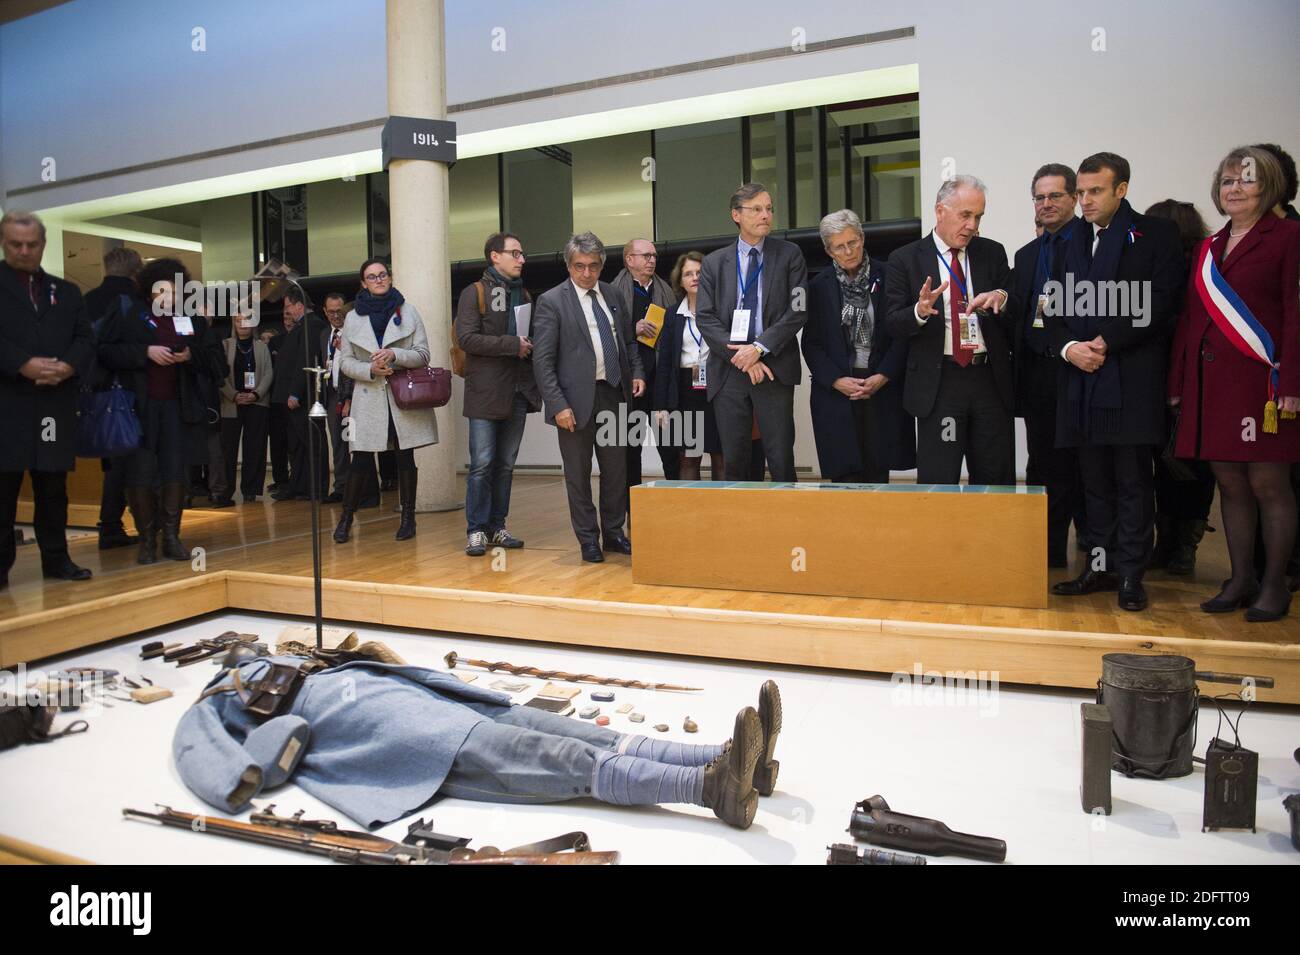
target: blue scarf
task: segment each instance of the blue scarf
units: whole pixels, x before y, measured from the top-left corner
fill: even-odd
[[[382,347],[384,335],[389,322],[397,310],[404,302],[404,296],[394,287],[390,287],[387,293],[380,297],[373,296],[369,291],[363,289],[354,301],[354,309],[358,314],[369,318],[378,344]],[[399,326],[401,319],[399,315],[396,321]]]
[[[1122,416],[1121,355],[1109,352],[1101,368],[1090,374],[1067,362],[1067,413],[1073,426],[1086,436],[1112,434],[1119,430]],[[1134,212],[1127,200],[1123,201],[1099,239],[1095,255],[1092,250],[1094,234],[1092,227],[1074,229],[1066,250],[1066,271],[1073,273],[1076,284],[1084,279],[1094,283],[1114,281],[1119,269],[1120,260],[1134,220]],[[1086,317],[1066,314],[1063,318],[1072,339],[1083,342],[1092,341],[1114,317],[1096,314]],[[1099,297],[1094,297],[1094,305],[1099,304]],[[1122,316],[1118,320],[1127,321],[1132,319]]]

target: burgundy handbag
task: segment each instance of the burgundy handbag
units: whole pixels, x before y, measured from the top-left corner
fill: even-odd
[[[397,407],[402,410],[415,410],[437,408],[445,405],[450,401],[452,384],[451,371],[443,368],[424,367],[395,370],[387,382]]]

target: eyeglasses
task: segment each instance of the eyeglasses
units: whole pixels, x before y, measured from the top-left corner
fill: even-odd
[[[574,263],[569,266],[574,271],[585,274],[588,273],[594,273],[599,274],[603,267],[603,263],[581,264]]]
[[[628,257],[641,257],[649,259],[657,259],[657,252],[635,252],[633,253],[629,253]]]
[[[773,206],[769,205],[765,206],[756,206],[740,206],[739,208],[745,211],[755,214],[760,214],[764,213],[771,214],[773,213]]]
[[[1062,192],[1054,192],[1049,194],[1032,196],[1034,205],[1040,205],[1047,202],[1058,203],[1068,195]]]
[[[522,260],[526,258],[526,254],[521,250],[503,250],[503,254],[508,255],[518,260]]]
[[[1220,180],[1220,188],[1227,189],[1239,184],[1244,188],[1258,181],[1254,178],[1232,177],[1225,177]]]
[[[390,277],[389,273],[385,271],[386,272],[375,273],[369,274],[363,277],[366,282],[381,281]]]
[[[848,242],[830,247],[829,251],[834,255],[847,255],[855,252],[863,246],[863,239],[855,239]]]

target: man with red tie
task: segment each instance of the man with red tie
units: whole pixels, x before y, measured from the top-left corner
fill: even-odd
[[[7,421],[4,440],[0,442],[0,589],[4,589],[16,555],[14,529],[17,500],[25,471],[30,474],[35,508],[34,527],[45,578],[84,581],[92,572],[71,562],[66,543],[67,506],[66,477],[75,464],[79,381],[89,373],[95,356],[92,330],[78,286],[43,272],[41,262],[46,243],[44,226],[34,214],[14,211],[0,219],[0,240],[5,260],[0,265],[0,400]]]
[[[962,175],[943,183],[936,198],[934,232],[893,252],[888,261],[886,286],[886,324],[891,336],[908,347],[904,409],[917,419],[918,482],[924,484],[958,484],[964,459],[972,485],[1014,485],[1014,369],[1012,355],[1015,308],[1008,305],[1011,276],[1004,246],[977,234],[985,208],[985,186],[978,178]]]

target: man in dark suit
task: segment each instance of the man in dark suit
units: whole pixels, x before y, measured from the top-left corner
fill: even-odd
[[[1015,483],[1013,410],[1014,406],[1012,342],[1014,305],[1009,306],[1011,277],[1003,245],[977,235],[985,207],[985,186],[974,176],[958,176],[940,186],[935,205],[936,224],[933,233],[895,251],[888,260],[886,286],[887,328],[897,340],[909,342],[903,407],[918,420],[917,456],[918,482],[924,484],[959,484],[964,457],[971,485],[1010,485]]]
[[[619,304],[624,314],[629,316],[638,337],[655,335],[654,325],[645,318],[651,305],[659,306],[667,314],[677,302],[670,284],[656,274],[658,259],[654,243],[644,238],[634,238],[625,243],[623,250],[624,267],[611,283],[619,297]],[[652,409],[656,366],[656,346],[647,345],[638,340],[636,346],[646,378],[646,394],[633,402],[633,408],[649,415]],[[675,480],[679,475],[680,449],[665,443],[656,444],[666,479]],[[642,445],[628,447],[628,487],[642,484]]]
[[[346,314],[344,297],[337,292],[325,295],[323,309],[329,326],[321,330],[320,341],[321,354],[330,373],[322,379],[322,401],[326,409],[330,445],[332,450],[333,474],[332,491],[324,498],[323,503],[340,503],[343,499],[343,489],[346,483],[350,458],[348,446],[342,436],[342,417],[339,412],[343,400],[339,388],[344,378],[337,366],[337,359],[341,343],[341,332]]]
[[[795,482],[793,396],[802,374],[797,337],[807,318],[807,272],[802,252],[793,244],[771,236],[773,213],[771,196],[761,183],[747,183],[730,197],[731,216],[739,231],[738,240],[708,255],[702,266],[695,322],[710,346],[706,372],[707,397],[712,404],[724,457],[727,481],[746,481],[752,452],[752,427],[756,417],[771,478],[779,482]]]
[[[5,260],[0,266],[0,403],[6,419],[5,437],[0,443],[0,590],[8,586],[8,574],[16,558],[14,527],[18,497],[24,472],[30,473],[35,510],[34,527],[45,578],[84,581],[92,572],[71,562],[67,548],[67,472],[75,468],[79,379],[90,372],[95,357],[92,331],[78,286],[45,273],[40,266],[45,246],[45,227],[34,214],[14,211],[0,219],[0,239]]]
[[[1056,584],[1052,592],[1069,597],[1118,588],[1118,606],[1133,611],[1143,610],[1149,602],[1141,580],[1151,554],[1154,519],[1154,448],[1166,440],[1165,381],[1170,336],[1181,304],[1185,272],[1178,230],[1174,222],[1137,214],[1127,202],[1129,162],[1114,153],[1098,153],[1082,161],[1077,172],[1077,192],[1084,221],[1067,242],[1065,277],[1058,304],[1050,294],[1046,311],[1054,346],[1067,363],[1058,377],[1057,446],[1077,448],[1085,497],[1089,561],[1080,577]]]
[[[308,428],[312,425],[307,414],[314,399],[314,382],[304,369],[309,366],[319,367],[321,339],[325,324],[314,314],[307,311],[304,292],[293,287],[284,295],[283,316],[286,332],[274,357],[274,376],[271,399],[273,410],[277,404],[284,407],[288,430],[288,448],[291,464],[289,485],[272,494],[274,501],[310,499],[310,466],[317,468],[317,488],[322,497],[326,492],[328,473],[324,435],[317,442],[317,454],[314,462],[309,460]]]
[[[613,287],[598,280],[605,258],[605,247],[591,231],[570,237],[563,251],[570,278],[539,297],[533,313],[533,365],[547,420],[557,427],[571,519],[584,562],[602,562],[601,539],[605,550],[630,555],[632,546],[623,531],[628,505],[626,477],[626,435],[619,434],[620,409],[645,392],[644,375],[634,343],[635,329],[620,307]],[[593,449],[601,470],[599,525],[590,490],[591,462]]]
[[[1049,280],[1060,280],[1064,272],[1066,243],[1075,229],[1085,227],[1075,215],[1075,170],[1060,163],[1048,163],[1035,172],[1031,186],[1036,222],[1042,226],[1039,235],[1015,253],[1012,291],[1017,307],[1013,344],[1016,375],[1016,415],[1024,418],[1027,441],[1026,484],[1045,486],[1048,503],[1047,553],[1049,567],[1067,567],[1068,528],[1073,520],[1081,532],[1084,526],[1082,489],[1076,452],[1073,448],[1056,448],[1057,378],[1064,364],[1046,325],[1044,288]]]
[[[894,340],[885,329],[884,262],[867,257],[861,220],[852,210],[844,209],[825,216],[818,231],[834,263],[809,282],[809,313],[800,344],[811,375],[810,406],[821,475],[834,482],[861,483],[889,483],[889,471],[915,468],[915,421],[902,408],[907,343]]]

